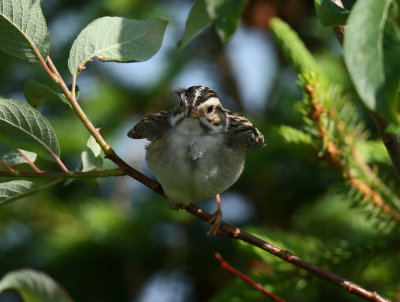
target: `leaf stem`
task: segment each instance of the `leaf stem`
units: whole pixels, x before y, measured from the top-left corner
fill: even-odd
[[[256,289],[273,300],[279,302],[284,302],[286,301],[277,296],[265,290],[263,286],[261,284],[257,283],[254,281],[249,277],[243,273],[242,273],[233,267],[227,262],[225,261],[219,253],[215,253],[214,257],[220,262],[222,268],[232,273],[240,278],[245,282],[249,284]]]
[[[10,174],[14,176],[18,173],[3,161],[1,159],[0,161],[0,165],[4,167],[8,172]],[[1,172],[6,172],[4,171],[0,171]]]
[[[69,90],[50,57],[48,56],[47,61],[52,72],[57,76],[58,80],[57,82],[61,88],[64,94],[67,98],[73,109],[88,130],[96,140],[103,150],[106,156],[106,158],[109,153],[111,148],[110,147],[103,138],[100,133],[93,125],[85,113],[80,106],[75,97]],[[76,77],[76,75],[72,77]]]
[[[42,172],[29,158],[23,150],[19,149],[16,150],[25,158],[25,159],[28,163],[34,170],[35,171],[39,173]]]
[[[0,171],[0,177],[4,177],[27,178],[46,178],[67,179],[72,178],[76,179],[85,178],[101,178],[113,176],[121,176],[126,175],[126,172],[119,168],[103,170],[96,171],[80,172],[81,171],[65,173],[59,172],[51,172],[41,171],[37,172],[27,171],[18,171],[11,169],[13,171]],[[0,161],[0,164],[2,164],[2,161]]]

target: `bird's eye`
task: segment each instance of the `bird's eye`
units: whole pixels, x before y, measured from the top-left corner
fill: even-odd
[[[207,112],[210,113],[214,110],[214,106],[210,106],[207,108]]]

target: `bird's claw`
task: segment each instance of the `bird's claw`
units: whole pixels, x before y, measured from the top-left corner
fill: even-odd
[[[207,222],[206,225],[212,224],[212,226],[208,233],[206,234],[209,236],[216,236],[218,232],[222,219],[222,211],[218,210],[217,210]]]

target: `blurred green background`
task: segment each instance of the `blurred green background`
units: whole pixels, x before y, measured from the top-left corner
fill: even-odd
[[[302,156],[283,145],[275,130],[277,126],[285,124],[300,128],[303,119],[296,107],[302,96],[294,70],[283,59],[269,33],[268,22],[270,17],[278,16],[291,25],[314,55],[318,64],[328,77],[356,99],[342,60],[340,47],[330,28],[323,28],[316,18],[312,1],[288,0],[249,0],[237,31],[226,45],[220,41],[213,27],[209,27],[186,47],[180,50],[175,47],[182,36],[186,19],[193,1],[131,0],[89,1],[42,0],[42,7],[50,30],[51,56],[67,83],[72,81],[66,65],[72,41],[86,25],[97,17],[112,15],[138,19],[159,17],[170,20],[161,50],[148,62],[127,64],[90,62],[78,78],[81,105],[96,126],[118,154],[134,167],[149,175],[144,160],[144,141],[132,141],[125,134],[144,115],[171,108],[174,104],[169,95],[169,90],[196,85],[207,85],[218,93],[224,106],[247,116],[264,134],[268,143],[266,148],[247,151],[246,169],[237,183],[221,195],[224,220],[253,232],[307,260],[330,270],[396,301],[400,301],[399,235],[385,234],[354,203],[339,174],[327,165],[307,156]],[[340,288],[308,274],[270,255],[230,239],[207,237],[204,223],[182,211],[170,211],[167,201],[129,177],[99,179],[98,185],[78,180],[66,185],[62,184],[0,208],[0,275],[19,268],[30,267],[46,272],[61,284],[76,301],[98,302],[107,301],[266,301],[264,296],[221,268],[213,256],[217,251],[230,263],[288,301],[361,301]],[[63,102],[47,102],[38,109],[52,124],[59,140],[62,159],[70,169],[76,168],[89,135],[79,120]],[[33,78],[57,89],[38,64],[29,64],[0,52],[0,95],[24,101],[22,89],[27,80]],[[356,102],[357,109],[374,139],[378,137],[365,109]],[[377,166],[389,182],[396,176],[387,162]],[[215,209],[215,200],[195,202],[212,213]],[[37,162],[43,170],[58,171],[58,167],[47,161]],[[11,293],[0,295],[0,301],[18,301]],[[114,165],[106,161],[106,167]]]

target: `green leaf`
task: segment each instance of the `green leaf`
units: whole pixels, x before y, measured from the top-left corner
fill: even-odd
[[[49,53],[49,37],[46,22],[41,9],[39,1],[35,0],[6,0],[0,2],[0,49],[21,59],[27,60],[31,62],[39,62],[38,53],[45,61]]]
[[[400,126],[396,125],[392,123],[388,125],[385,130],[385,133],[398,134],[400,134]]]
[[[211,19],[215,21],[217,32],[220,37],[222,41],[226,42],[236,30],[239,21],[243,10],[245,6],[246,2],[245,0],[205,0],[208,13]]]
[[[310,157],[316,152],[316,148],[314,147],[313,142],[311,136],[295,128],[285,125],[280,126],[272,129],[272,135],[271,139],[273,143],[274,141],[280,145],[289,152],[296,156],[305,156]]]
[[[0,204],[2,204],[19,199],[38,192],[40,187],[34,183],[29,181],[23,180],[14,180],[6,182],[0,183]]]
[[[90,136],[87,142],[87,146],[93,153],[95,157],[99,157],[101,154],[101,150],[102,152],[101,146],[98,144],[93,136]]]
[[[345,25],[349,14],[350,14],[350,10],[345,7],[341,7],[336,4],[331,0],[314,0],[317,16],[320,22],[324,26],[332,26]]]
[[[306,71],[312,71],[320,74],[319,69],[313,57],[299,37],[296,32],[291,29],[289,25],[280,19],[275,17],[270,19],[270,27],[272,35],[278,46],[279,46],[285,57],[293,66],[297,73],[303,73]]]
[[[178,43],[178,47],[182,48],[188,44],[192,40],[204,29],[208,26],[212,24],[212,19],[210,18],[206,8],[206,4],[205,0],[197,0],[193,5],[189,13],[188,18],[186,22],[185,29],[182,39]]]
[[[40,106],[42,104],[47,101],[51,101],[56,99],[60,99],[57,93],[47,86],[35,80],[31,79],[30,79],[25,83],[23,91],[25,98],[32,107],[36,108]]]
[[[57,139],[52,128],[47,120],[36,110],[30,106],[17,100],[0,98],[0,139],[10,146],[26,150],[37,153],[38,155],[51,160],[54,160],[52,153],[59,156],[59,148]]]
[[[85,172],[97,170],[99,170],[102,168],[103,160],[101,157],[95,157],[93,153],[90,151],[83,151],[81,155],[82,165],[82,171]]]
[[[7,290],[15,290],[20,294],[24,302],[55,302],[53,301],[62,302],[72,302],[72,300],[61,286],[58,285],[51,277],[44,273],[30,269],[22,269],[7,273],[0,281],[0,292]]]
[[[96,170],[100,170],[102,168],[103,164],[103,159],[101,156],[101,149],[100,145],[96,142],[93,136],[90,136],[87,142],[88,151],[83,151],[81,155],[82,165],[82,171],[84,172]]]
[[[357,140],[355,145],[361,157],[368,163],[378,163],[391,164],[391,161],[387,151],[384,144],[383,144],[382,140],[373,140],[367,141],[361,140]]]
[[[56,101],[61,100],[70,106],[69,102],[65,95],[61,92],[54,91],[54,90],[44,84],[30,78],[25,84],[23,91],[25,98],[32,107],[37,108],[45,102],[50,101]],[[79,88],[80,87],[76,86],[75,94],[77,100],[79,96]],[[71,85],[68,85],[68,88],[71,89]]]
[[[1,160],[11,167],[18,164],[27,163],[27,161],[18,150],[5,144],[4,142],[0,141],[0,160]],[[31,162],[35,162],[37,155],[34,153],[28,151],[22,150]]]
[[[68,62],[68,66],[71,73],[76,76],[89,60],[97,56],[101,61],[130,62],[144,61],[152,57],[160,48],[168,21],[157,19],[152,19],[143,21],[118,17],[102,17],[89,24],[79,35],[72,45]]]
[[[349,17],[348,24],[344,41],[344,59],[355,87],[361,99],[368,108],[398,125],[399,121],[397,114],[398,93],[400,80],[400,61],[398,58],[400,51],[400,0],[364,0],[356,2]]]

